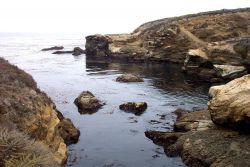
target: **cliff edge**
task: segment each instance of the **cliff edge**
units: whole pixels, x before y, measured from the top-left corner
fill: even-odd
[[[221,79],[225,79],[224,75],[220,73],[216,67],[216,65],[231,65],[230,67],[224,66],[222,70],[226,70],[231,69],[230,74],[235,72],[234,68],[232,71],[231,66],[237,66],[245,67],[246,72],[249,68],[250,56],[249,52],[250,26],[250,8],[242,8],[244,9],[224,10],[214,11],[162,19],[146,23],[137,28],[134,32],[127,34],[95,35],[86,36],[86,54],[88,58],[109,60],[120,59],[129,61],[152,62],[166,62],[179,63],[183,65],[183,70],[191,74],[195,73],[200,78],[209,82],[218,81]],[[243,69],[239,75],[237,70],[234,76],[226,76],[226,79],[230,80],[242,76]]]
[[[56,109],[55,105],[49,97],[43,92],[37,88],[37,84],[30,75],[19,69],[15,66],[11,65],[4,59],[0,58],[0,135],[0,166],[14,167],[20,165],[32,167],[33,166],[60,166],[65,164],[67,159],[67,149],[66,145],[77,142],[80,134],[79,130],[75,128],[72,122],[68,119],[64,118],[60,112]]]

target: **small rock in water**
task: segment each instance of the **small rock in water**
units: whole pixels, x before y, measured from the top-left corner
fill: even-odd
[[[53,46],[55,47],[45,48],[40,51],[44,51],[57,50],[61,50],[65,48],[62,46]]]
[[[72,51],[56,51],[51,54],[72,54],[74,52]]]
[[[82,54],[85,54],[85,50],[84,50],[79,47],[75,47],[73,50],[73,54],[71,55],[78,56]]]
[[[78,107],[78,111],[82,114],[92,114],[94,113],[100,108],[104,105],[104,103],[97,99],[91,92],[87,91],[83,91],[75,100],[74,102],[77,106]]]
[[[127,103],[121,104],[119,107],[120,109],[128,112],[134,113],[135,115],[139,115],[143,113],[147,108],[147,103],[145,102],[141,102],[137,103],[133,102],[129,102]]]
[[[158,124],[162,123],[162,122],[155,120],[150,120],[149,123],[152,124]]]
[[[119,82],[141,82],[145,81],[141,78],[132,74],[124,74],[116,78],[116,81]]]

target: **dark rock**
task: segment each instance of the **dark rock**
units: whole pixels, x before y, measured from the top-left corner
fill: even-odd
[[[86,53],[85,50],[84,50],[79,47],[75,47],[73,50],[73,54],[71,55],[78,56],[82,54],[85,54]]]
[[[141,82],[145,81],[141,78],[132,74],[124,74],[116,78],[116,81],[119,82]]]
[[[90,56],[91,57],[106,57],[108,56],[109,48],[108,50],[109,45],[108,42],[109,44],[108,38],[104,37],[106,36],[98,35],[94,35],[90,36],[87,36],[86,38],[86,42],[85,46],[86,50],[86,54]]]
[[[120,109],[128,112],[134,113],[135,115],[139,115],[143,113],[147,108],[147,103],[145,102],[141,102],[137,103],[133,102],[129,102],[127,103],[121,104],[119,107]]]
[[[51,54],[72,54],[74,52],[72,51],[56,51]]]
[[[61,50],[65,48],[62,46],[53,46],[55,47],[45,48],[40,51],[44,51],[57,50]]]
[[[63,121],[62,119],[58,125],[57,124],[56,130],[58,134],[59,132],[59,134],[64,140],[67,145],[73,144],[77,143],[80,135],[80,131],[74,127],[74,126],[70,119],[63,119]]]
[[[75,100],[74,102],[77,106],[80,113],[83,114],[92,114],[94,113],[105,104],[103,103],[94,96],[91,92],[87,91],[83,91]]]

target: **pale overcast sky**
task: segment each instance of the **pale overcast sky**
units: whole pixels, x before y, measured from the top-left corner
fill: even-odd
[[[130,32],[143,23],[150,21],[167,17],[213,10],[225,8],[229,9],[246,7],[250,7],[250,0],[0,0],[0,32],[35,32],[66,33],[81,33],[85,34],[106,33],[123,33]]]

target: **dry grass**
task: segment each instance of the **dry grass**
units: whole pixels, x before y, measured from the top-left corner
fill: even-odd
[[[15,130],[10,130],[3,128],[1,129],[0,130],[0,166],[11,167],[52,167],[57,166],[52,159],[52,154],[45,144],[35,141],[31,139],[26,135]]]

